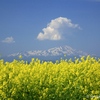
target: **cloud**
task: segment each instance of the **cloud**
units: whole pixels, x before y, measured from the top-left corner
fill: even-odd
[[[43,33],[41,32],[38,34],[37,39],[42,40],[48,39],[51,40],[61,40],[62,38],[62,33],[63,35],[66,29],[66,34],[67,32],[70,28],[73,29],[78,28],[79,30],[83,29],[77,25],[79,24],[72,24],[70,19],[64,18],[65,17],[60,17],[58,18],[57,18],[53,20],[51,20],[51,21],[47,26],[47,27],[42,29]]]
[[[8,37],[3,40],[2,41],[2,42],[9,43],[14,43],[15,42],[12,37]]]

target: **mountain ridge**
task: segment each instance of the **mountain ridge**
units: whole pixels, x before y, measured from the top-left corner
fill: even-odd
[[[31,61],[31,58],[37,58],[41,60],[60,60],[61,57],[65,57],[63,56],[66,55],[66,59],[72,58],[74,61],[74,57],[81,58],[82,56],[86,56],[90,55],[92,58],[92,56],[96,56],[97,57],[96,55],[87,53],[79,50],[74,49],[69,46],[65,45],[66,46],[62,46],[51,48],[47,50],[35,50],[20,52],[11,54],[3,58],[7,60],[5,61],[11,61],[14,59],[18,59],[21,54],[22,56],[22,60],[26,60]],[[11,58],[12,60],[10,60]]]
[[[89,55],[85,52],[79,50],[73,49],[70,47],[66,45],[64,46],[63,46],[51,48],[47,50],[36,50],[38,51],[34,50],[23,52],[14,53],[9,55],[8,56],[8,57],[13,56],[17,56],[22,55],[27,57],[32,56],[57,56],[65,54],[68,55],[74,55],[81,54],[85,56]]]

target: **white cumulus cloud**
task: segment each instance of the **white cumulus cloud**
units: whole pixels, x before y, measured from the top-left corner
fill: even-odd
[[[58,18],[57,18],[53,20],[51,20],[51,21],[47,26],[47,27],[42,29],[43,33],[41,32],[38,34],[37,39],[42,40],[48,39],[51,40],[61,40],[62,38],[62,34],[64,34],[65,28],[67,33],[68,28],[74,28],[72,29],[78,28],[79,30],[83,29],[77,25],[79,24],[72,24],[70,19],[64,18],[65,17],[60,17]]]
[[[14,43],[15,42],[13,38],[14,37],[8,37],[3,40],[2,41],[2,42],[9,43]]]

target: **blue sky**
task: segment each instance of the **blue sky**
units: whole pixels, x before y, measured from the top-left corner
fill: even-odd
[[[0,0],[0,50],[1,56],[5,56],[10,54],[24,51],[35,50],[46,50],[50,48],[62,46],[67,45],[75,49],[84,51],[85,52],[100,55],[100,0]]]

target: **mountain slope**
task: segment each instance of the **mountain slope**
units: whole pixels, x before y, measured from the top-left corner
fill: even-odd
[[[85,52],[78,50],[76,50],[66,45],[64,46],[56,47],[46,50],[42,51],[42,50],[35,51],[37,50],[33,51],[31,51],[21,52],[8,55],[6,58],[3,58],[8,60],[6,61],[12,60],[10,59],[14,60],[12,59],[18,59],[20,54],[21,55],[22,55],[23,60],[25,60],[30,61],[32,57],[33,58],[39,58],[41,60],[60,60],[60,58],[64,56],[66,53],[66,58],[69,59],[70,58],[74,59],[74,57],[78,57],[87,56],[87,55],[94,56],[91,54],[89,54]]]
[[[87,56],[88,54],[87,53],[73,49],[70,47],[66,45],[67,46],[61,46],[63,47],[59,46],[61,47],[55,47],[47,50],[41,51],[43,50],[33,51],[28,51],[19,53],[15,53],[10,55],[8,55],[8,57],[13,56],[19,56],[20,55],[28,57],[31,56],[55,56],[64,55],[65,54],[69,56],[74,55],[74,56],[77,55],[84,56],[82,55]]]

